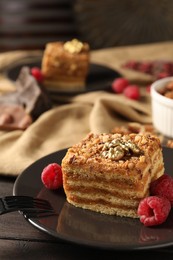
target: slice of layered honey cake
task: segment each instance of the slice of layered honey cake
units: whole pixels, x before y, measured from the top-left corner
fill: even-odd
[[[65,42],[59,42],[61,41],[47,43],[44,51],[41,68],[43,76],[43,85],[48,89],[58,90],[66,92],[71,91],[75,91],[84,90],[86,86],[86,82],[89,71],[90,53],[90,47],[88,43],[79,41],[77,39],[73,39],[73,40]]]
[[[90,133],[82,141],[68,149],[66,154],[62,161],[63,185],[67,200],[71,204],[77,207],[91,210],[102,213],[113,215],[137,218],[137,210],[140,200],[150,195],[149,194],[150,183],[159,177],[164,174],[164,166],[162,150],[159,138],[157,136],[150,134],[128,134],[124,135],[118,134],[96,134]]]

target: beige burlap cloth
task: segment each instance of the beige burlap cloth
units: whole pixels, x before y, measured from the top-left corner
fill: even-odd
[[[172,59],[173,55],[173,42],[162,43],[146,45],[115,48],[111,48],[102,50],[92,51],[91,58],[92,62],[105,65],[118,71],[132,82],[138,82],[141,87],[141,97],[140,101],[129,100],[120,94],[113,94],[103,91],[90,92],[72,97],[66,104],[57,105],[52,109],[44,113],[25,131],[18,130],[12,131],[0,131],[0,172],[2,175],[17,176],[27,167],[38,159],[53,152],[70,146],[79,141],[89,132],[99,133],[104,132],[110,132],[116,126],[125,124],[130,121],[144,123],[148,123],[152,122],[151,109],[151,104],[150,96],[145,90],[145,86],[151,82],[152,78],[143,74],[122,69],[121,65],[126,61],[132,59],[144,60],[165,59]],[[23,60],[38,58],[42,53],[39,51],[32,52],[19,51],[0,54],[0,70],[2,71],[11,64]],[[7,91],[13,89],[13,85],[1,72],[0,85],[1,92]]]

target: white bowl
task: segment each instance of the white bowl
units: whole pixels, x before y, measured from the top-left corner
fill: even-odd
[[[162,95],[158,92],[161,89],[168,83],[171,81],[173,81],[173,77],[168,77],[155,81],[151,86],[151,101],[152,115],[152,119],[154,127],[162,134],[167,137],[172,138],[173,138],[173,99],[168,98]]]

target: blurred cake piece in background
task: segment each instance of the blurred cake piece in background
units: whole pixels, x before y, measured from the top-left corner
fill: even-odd
[[[41,69],[43,74],[44,79],[43,83],[46,88],[55,90],[72,91],[84,89],[86,84],[86,79],[88,74],[89,68],[90,52],[90,48],[88,43],[84,43],[75,39],[65,42],[51,42],[47,44],[43,54],[42,65]]]

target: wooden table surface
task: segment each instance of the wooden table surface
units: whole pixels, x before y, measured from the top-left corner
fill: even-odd
[[[159,249],[155,250],[151,250],[141,251],[142,250],[127,252],[117,251],[94,248],[78,245],[68,243],[50,236],[39,230],[24,219],[23,215],[16,212],[0,215],[0,259],[58,259],[62,260],[67,259],[88,259],[117,259],[121,258],[140,259],[146,259],[146,257],[157,256],[163,257],[168,260],[173,258],[173,247]],[[1,197],[13,194],[13,186],[16,178],[0,176],[0,195]]]

